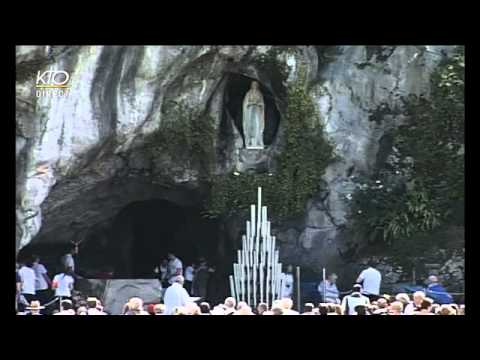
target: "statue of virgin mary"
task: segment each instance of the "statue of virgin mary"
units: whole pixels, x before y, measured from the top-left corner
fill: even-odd
[[[243,122],[242,122],[245,141],[245,145],[247,149],[264,149],[263,138],[263,134],[265,123],[265,106],[262,94],[259,89],[259,84],[255,81],[253,81],[250,89],[245,96],[243,103]]]

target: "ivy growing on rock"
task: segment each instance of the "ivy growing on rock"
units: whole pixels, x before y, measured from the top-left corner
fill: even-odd
[[[165,113],[165,118],[157,134],[155,141],[156,145],[163,151],[174,157],[179,157],[188,163],[188,167],[197,169],[201,179],[210,179],[212,173],[215,160],[215,134],[214,119],[207,113],[202,113],[190,107],[184,102],[179,102],[171,105]]]
[[[206,215],[210,217],[240,213],[247,214],[250,204],[256,203],[256,190],[258,186],[262,186],[264,203],[268,204],[273,222],[302,215],[305,207],[306,201],[321,189],[321,179],[327,166],[332,160],[333,147],[324,136],[323,129],[313,102],[306,89],[304,76],[300,76],[297,81],[288,86],[287,93],[287,106],[284,129],[285,139],[284,147],[277,160],[278,165],[274,173],[252,174],[230,174],[217,176],[212,183],[211,196]]]
[[[422,97],[411,96],[405,103],[408,120],[391,134],[394,140],[391,153],[386,162],[371,179],[358,179],[357,189],[352,198],[353,203],[351,216],[353,220],[353,228],[367,234],[372,241],[381,239],[390,243],[396,240],[408,238],[420,234],[427,234],[442,225],[463,224],[464,182],[464,56],[462,48],[456,55],[443,61],[431,77],[431,94],[430,101]]]

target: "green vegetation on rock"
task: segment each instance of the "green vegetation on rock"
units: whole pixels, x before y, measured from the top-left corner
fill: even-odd
[[[386,162],[373,177],[366,179],[358,179],[357,189],[353,196],[352,217],[354,231],[366,234],[372,241],[381,240],[391,243],[397,240],[430,233],[440,226],[463,224],[464,188],[464,51],[460,49],[456,55],[443,61],[432,75],[430,100],[420,97],[411,96],[405,103],[408,119],[404,124],[392,132],[393,142],[392,150]]]
[[[183,102],[175,103],[165,112],[166,117],[162,123],[155,140],[157,146],[163,151],[174,157],[180,157],[188,162],[188,166],[197,169],[201,179],[209,179],[213,170],[215,159],[215,134],[214,119],[207,113],[201,113],[191,108]]]
[[[313,102],[306,89],[304,76],[300,76],[298,80],[287,87],[287,108],[284,129],[284,146],[277,160],[277,167],[275,173],[251,174],[230,174],[217,176],[212,183],[211,196],[206,215],[212,217],[242,213],[246,214],[251,204],[256,202],[256,190],[258,186],[262,187],[264,203],[268,204],[273,221],[277,221],[302,215],[305,209],[305,205],[308,199],[321,189],[321,179],[327,166],[332,160],[333,147],[324,136],[323,129]]]

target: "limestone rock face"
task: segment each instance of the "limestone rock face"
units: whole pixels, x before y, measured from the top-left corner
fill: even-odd
[[[147,279],[123,280],[117,279],[119,280],[108,280],[106,283],[105,293],[103,299],[104,310],[111,315],[121,315],[123,307],[131,297],[139,297],[143,300],[145,304],[152,303],[159,303],[162,295],[162,288],[159,281],[156,279]]]
[[[32,241],[50,241],[67,242],[78,237],[82,229],[110,218],[129,203],[155,197],[184,202],[195,201],[195,195],[184,196],[179,193],[201,188],[199,164],[181,155],[182,149],[167,152],[168,143],[182,131],[179,107],[184,106],[197,117],[209,115],[213,121],[215,162],[214,173],[235,172],[242,143],[241,132],[224,113],[224,91],[232,73],[259,80],[271,93],[282,117],[285,113],[274,81],[256,65],[255,58],[271,49],[264,46],[19,46],[17,50],[16,116],[17,202],[16,211],[17,229],[17,251]],[[305,67],[311,96],[314,100],[327,134],[333,143],[338,160],[329,167],[323,180],[327,190],[306,204],[305,218],[299,222],[293,232],[288,228],[278,230],[282,245],[281,257],[309,265],[338,260],[337,247],[341,246],[341,229],[346,223],[349,204],[348,196],[354,187],[350,177],[373,169],[381,138],[386,130],[402,121],[400,96],[424,94],[428,96],[430,75],[442,57],[442,50],[448,55],[455,47],[399,46],[395,47],[335,46],[324,52],[322,47],[300,46],[295,54],[279,55],[291,68],[286,85],[298,77],[300,65]],[[47,69],[67,71],[70,75],[70,89],[67,97],[37,97],[35,90],[36,73]],[[261,160],[266,164],[280,151],[283,128],[281,120],[276,138]],[[173,130],[162,137],[157,136],[162,127],[173,122]]]

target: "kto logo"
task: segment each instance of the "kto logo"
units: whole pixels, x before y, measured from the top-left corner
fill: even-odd
[[[48,70],[43,72],[39,71],[37,73],[36,84],[37,92],[37,97],[44,96],[67,96],[70,87],[67,85],[70,79],[70,76],[68,72],[61,70]]]
[[[65,71],[52,70],[48,70],[42,73],[39,70],[37,73],[36,88],[68,88],[67,84],[70,79],[70,75]]]

